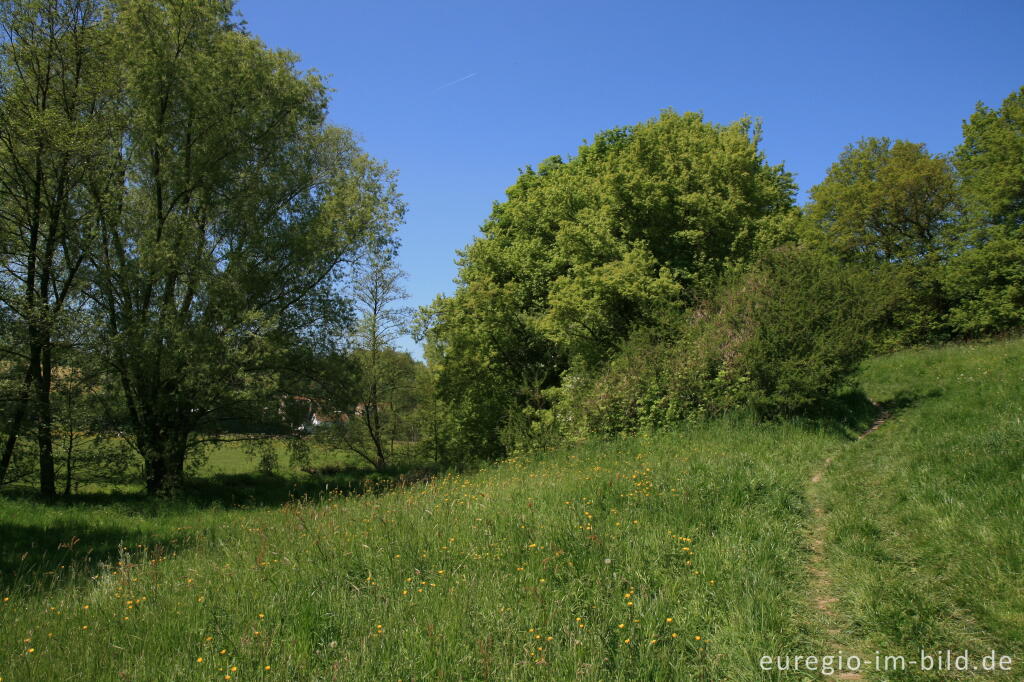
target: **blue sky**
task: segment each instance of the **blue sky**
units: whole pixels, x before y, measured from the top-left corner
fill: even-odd
[[[438,292],[452,292],[456,252],[470,241],[520,169],[554,155],[570,155],[597,131],[649,119],[665,108],[703,112],[708,120],[726,123],[748,114],[764,120],[763,148],[772,164],[781,162],[796,175],[802,203],[808,189],[819,181],[845,145],[865,136],[886,136],[926,143],[933,152],[949,152],[960,140],[961,124],[979,100],[995,107],[1024,81],[1024,0],[788,2],[623,2],[531,1],[340,2],[328,0],[238,0],[237,7],[253,32],[270,46],[290,49],[301,56],[303,66],[327,74],[334,92],[330,120],[356,131],[367,151],[399,172],[399,186],[409,207],[400,256],[413,306],[428,304]]]

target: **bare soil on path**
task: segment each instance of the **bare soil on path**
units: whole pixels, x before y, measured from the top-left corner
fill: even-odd
[[[834,652],[851,653],[849,647],[844,647],[842,630],[838,627],[839,619],[833,607],[839,601],[833,594],[833,583],[826,565],[824,548],[827,525],[821,498],[821,483],[833,461],[833,456],[828,456],[822,463],[819,469],[811,476],[808,488],[808,498],[812,506],[813,519],[809,532],[809,544],[811,551],[811,565],[809,570],[811,577],[810,601],[823,620],[830,640],[829,645]],[[863,439],[881,427],[890,418],[890,413],[877,404],[878,415],[870,427],[858,435],[858,440]],[[859,672],[843,671],[831,676],[835,679],[850,680],[861,680],[864,676]]]

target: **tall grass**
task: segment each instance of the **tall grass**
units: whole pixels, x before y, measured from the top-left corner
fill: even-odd
[[[823,642],[840,640],[862,652],[941,646],[1019,653],[1023,630],[1022,433],[1024,344],[1015,342],[893,355],[870,362],[862,377],[870,396],[896,408],[890,423],[861,442],[850,436],[870,421],[863,400],[845,403],[847,421],[758,424],[738,417],[651,436],[594,443],[495,464],[473,474],[454,474],[379,494],[323,496],[263,507],[100,497],[57,506],[0,497],[0,677],[4,680],[384,680],[447,679],[728,680],[801,679],[791,673],[761,671],[761,655],[822,653]],[[807,534],[814,523],[807,496],[809,481],[827,455],[834,461],[819,489],[828,531],[825,555],[842,631],[829,634],[815,612]]]
[[[49,576],[26,580],[8,560],[0,619],[0,674],[7,679],[304,679],[761,679],[754,664],[758,656],[802,640],[802,527],[806,514],[802,491],[808,470],[837,436],[795,427],[722,422],[680,433],[592,445],[582,449],[505,462],[470,476],[454,475],[381,495],[292,503],[276,509],[225,510],[180,507],[121,510],[80,505],[59,509],[20,502],[3,502],[3,525],[24,535],[42,531],[53,543],[63,533],[80,554],[87,545],[106,542],[103,564],[68,561]],[[127,545],[115,552],[109,540],[121,536]]]
[[[863,649],[917,654],[922,649],[997,651],[1015,659],[1016,680],[1024,669],[1024,343],[1016,342],[955,346],[878,358],[867,366],[863,379],[868,394],[895,407],[892,421],[839,458],[826,481],[830,502],[828,547],[833,574],[843,577],[836,584],[848,627]],[[910,679],[915,672],[890,672],[888,679]],[[956,672],[936,674],[935,679],[956,679]]]

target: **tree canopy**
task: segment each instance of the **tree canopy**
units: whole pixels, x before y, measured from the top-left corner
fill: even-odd
[[[916,261],[926,258],[940,250],[947,236],[946,230],[956,215],[958,199],[957,184],[953,169],[947,159],[930,154],[924,144],[884,138],[863,138],[845,149],[828,171],[824,180],[810,190],[811,201],[805,211],[815,233],[812,238],[849,257],[886,262]]]
[[[992,109],[980,103],[968,121],[963,124],[963,143],[955,150],[954,161],[963,182],[963,192],[970,226],[975,227],[1000,226],[1010,231],[1024,230],[1024,86],[1005,99],[1000,108]]]
[[[974,335],[1003,331],[1024,326],[1024,86],[1007,97],[999,109],[991,109],[980,103],[972,116],[963,126],[964,142],[955,150],[954,161],[962,180],[965,214],[960,229],[960,255],[950,270],[949,287],[959,302],[951,314],[952,323],[961,333]]]

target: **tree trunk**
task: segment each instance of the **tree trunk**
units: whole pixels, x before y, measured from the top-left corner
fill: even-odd
[[[72,397],[72,393],[69,391],[66,398],[67,420],[67,441],[65,455],[66,464],[64,494],[65,497],[70,497],[72,493],[73,471],[73,457],[75,442],[75,429],[76,423],[74,419],[74,401]]]
[[[53,454],[51,389],[52,377],[52,354],[50,344],[44,346],[41,355],[41,364],[36,378],[37,396],[36,394],[37,440],[39,452],[40,476],[40,493],[45,498],[51,498],[56,497],[56,483],[55,464]]]
[[[5,441],[4,450],[0,464],[0,486],[2,486],[8,472],[22,423],[28,411],[33,372],[31,366],[26,371],[23,387],[18,399],[17,405],[9,423],[9,431]]]
[[[143,450],[145,461],[146,490],[149,495],[162,496],[174,496],[180,492],[184,482],[184,475],[185,447],[184,443],[176,443],[169,440],[165,440],[159,443],[153,443]]]

